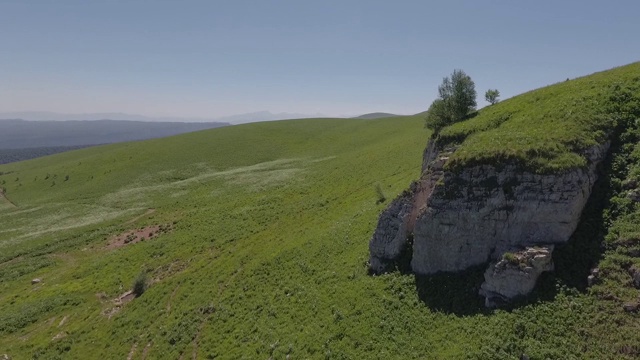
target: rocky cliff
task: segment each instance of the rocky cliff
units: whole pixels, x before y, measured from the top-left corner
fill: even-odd
[[[519,252],[528,248],[563,243],[567,241],[576,228],[582,211],[591,193],[591,189],[597,177],[596,167],[605,157],[609,143],[593,146],[581,154],[588,165],[554,174],[538,174],[522,170],[517,164],[503,163],[470,166],[454,172],[446,169],[446,163],[456,147],[440,148],[435,141],[431,141],[424,152],[422,177],[390,204],[380,217],[378,225],[370,242],[370,265],[373,272],[384,272],[397,261],[403,250],[408,248],[411,253],[411,268],[417,274],[431,274],[442,271],[452,272],[487,263],[490,269],[506,252]],[[501,296],[506,299],[525,294],[520,291],[513,292],[493,286],[482,294],[495,298]],[[544,266],[528,267],[526,277],[534,284],[540,272],[550,270],[553,265],[549,263]]]

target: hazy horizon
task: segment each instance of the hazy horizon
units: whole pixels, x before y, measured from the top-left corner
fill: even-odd
[[[145,121],[174,122],[218,122],[239,123],[261,121],[265,121],[314,117],[323,117],[324,115],[318,114],[277,113],[266,111],[238,114],[213,118],[170,117],[163,117],[151,116],[144,114],[131,114],[119,112],[93,113],[61,113],[45,111],[24,111],[20,112],[0,112],[0,120],[18,119],[29,121],[57,121],[110,120]]]
[[[100,113],[60,113],[45,111],[25,111],[23,112],[0,112],[0,120],[50,121],[90,121],[105,120],[128,121],[157,122],[192,122],[196,123],[207,122],[224,122],[232,124],[239,124],[253,122],[282,120],[312,118],[352,118],[366,115],[383,113],[387,115],[387,112],[377,111],[361,114],[348,114],[337,116],[329,116],[321,114],[279,113],[274,113],[267,111],[261,111],[249,113],[237,114],[213,118],[166,117],[157,117],[140,114],[130,114],[118,112]],[[405,116],[414,114],[388,114],[393,115]]]

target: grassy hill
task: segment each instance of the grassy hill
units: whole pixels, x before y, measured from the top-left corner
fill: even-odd
[[[533,172],[555,172],[585,165],[584,157],[579,153],[590,146],[600,143],[615,130],[616,118],[610,114],[616,111],[617,101],[624,101],[633,94],[640,94],[640,62],[629,65],[571,80],[528,92],[506,100],[495,106],[486,107],[475,117],[468,121],[461,122],[442,130],[439,136],[442,143],[456,144],[460,146],[447,164],[451,170],[473,164],[492,163],[510,161],[517,162]]]
[[[588,292],[559,276],[549,275],[529,302],[509,310],[484,311],[476,291],[460,293],[477,279],[477,272],[421,278],[397,272],[375,277],[367,274],[368,242],[384,204],[378,204],[377,186],[391,199],[420,175],[421,155],[430,134],[423,127],[423,115],[371,120],[311,119],[260,123],[209,130],[162,139],[96,147],[0,166],[0,187],[6,190],[0,201],[0,350],[15,358],[139,359],[168,358],[267,358],[388,359],[458,358],[513,359],[525,354],[532,358],[632,358],[640,353],[639,315],[623,311],[620,302],[635,295],[621,275],[625,268],[609,254],[602,260],[615,276]],[[573,80],[509,100],[481,111],[476,118],[443,131],[461,145],[460,162],[480,158],[472,139],[495,130],[508,138],[481,151],[495,151],[528,141],[545,141],[536,129],[531,136],[509,137],[501,126],[487,125],[497,112],[511,113],[510,119],[517,119],[516,107],[526,114],[528,102],[544,113],[557,109],[556,89]],[[586,80],[565,99],[581,99],[580,91],[617,81],[632,83],[640,73],[638,64],[595,75],[595,84]],[[552,128],[589,143],[590,135],[575,124],[592,127],[591,112],[570,122],[557,122]],[[619,213],[610,217],[612,223],[637,210],[632,203],[621,210],[605,202],[593,206],[594,218],[608,209]],[[148,289],[136,299],[128,293],[141,273],[147,276]],[[537,129],[534,118],[523,117],[518,127]],[[618,225],[628,239],[633,239],[634,229],[633,225]],[[620,194],[621,185],[606,187],[606,194]],[[629,153],[631,147],[619,146],[619,157]],[[617,178],[630,176],[628,171],[618,171]],[[539,91],[555,93],[546,99]],[[606,296],[611,291],[618,301]],[[636,161],[626,155],[627,164]]]

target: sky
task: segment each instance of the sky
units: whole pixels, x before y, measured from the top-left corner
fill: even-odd
[[[349,116],[378,111],[407,114],[424,111],[436,97],[441,80],[455,69],[462,69],[475,81],[480,107],[485,105],[483,94],[489,88],[499,89],[502,100],[532,89],[640,60],[640,1],[473,1],[271,0],[146,1],[136,0],[0,0],[0,112],[49,111],[68,113],[121,112],[153,116],[215,117],[258,111]]]

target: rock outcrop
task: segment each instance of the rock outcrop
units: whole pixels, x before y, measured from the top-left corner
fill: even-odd
[[[436,187],[436,183],[443,177],[442,167],[447,158],[443,156],[438,157],[439,153],[436,149],[434,144],[430,142],[425,151],[423,165],[423,175],[421,179],[415,182],[389,205],[379,217],[378,225],[370,242],[370,267],[373,272],[380,273],[386,271],[399,258],[409,245],[408,240],[414,231],[419,211],[429,198]]]
[[[490,307],[495,307],[514,298],[529,294],[533,289],[540,274],[547,271],[552,271],[554,267],[552,257],[553,245],[545,247],[529,247],[522,251],[514,253],[505,253],[499,261],[491,263],[484,275],[485,281],[482,285],[479,293],[485,297],[485,306]]]
[[[635,266],[631,266],[630,270],[629,268],[629,273],[631,277],[632,283],[635,288],[640,289],[640,268],[639,268]]]
[[[401,256],[402,252],[407,247],[407,236],[409,233],[407,221],[413,206],[412,197],[413,191],[405,191],[401,196],[394,200],[380,217],[378,224],[373,236],[377,241],[370,243],[370,268],[377,273],[384,272],[393,261]],[[416,185],[413,183],[412,188]]]
[[[381,214],[377,228],[370,242],[370,257],[371,271],[384,272],[398,257],[402,249],[410,245],[406,240],[413,237],[411,264],[412,271],[419,274],[431,274],[442,271],[454,272],[499,259],[506,252],[517,252],[529,247],[559,244],[567,241],[576,228],[597,176],[596,166],[606,157],[609,143],[601,144],[588,149],[583,153],[588,166],[555,174],[538,174],[522,170],[517,164],[505,163],[493,165],[478,165],[464,168],[455,172],[447,170],[445,165],[455,148],[439,149],[435,142],[431,140],[424,153],[422,177],[399,197]],[[537,276],[531,275],[534,285]]]

